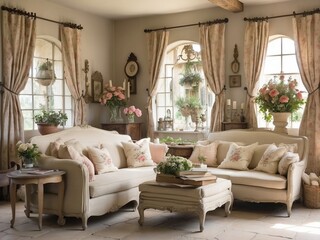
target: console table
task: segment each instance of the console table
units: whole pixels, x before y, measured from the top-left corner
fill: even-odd
[[[193,151],[194,147],[194,145],[182,145],[176,144],[178,145],[173,145],[167,144],[168,148],[169,148],[167,153],[175,156],[179,156],[183,157],[188,158],[190,157]]]
[[[248,123],[246,122],[222,122],[222,131],[233,129],[247,129],[248,127]]]
[[[102,129],[110,131],[116,131],[120,134],[126,134],[131,136],[132,140],[137,140],[141,139],[141,127],[142,123],[136,123],[138,122],[130,123],[122,122],[124,123],[102,123],[101,125]]]

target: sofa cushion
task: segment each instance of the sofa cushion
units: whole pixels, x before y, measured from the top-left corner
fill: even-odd
[[[297,152],[298,148],[298,144],[294,143],[294,144],[281,143],[277,146],[281,147],[285,147],[288,152],[298,153]]]
[[[250,170],[242,171],[229,169],[225,169],[213,168],[209,167],[208,170],[218,177],[219,177],[231,180],[232,184],[244,185],[251,186],[267,188],[274,189],[286,189],[287,183],[287,178],[278,174],[271,174],[263,172],[256,171]]]
[[[229,149],[229,148],[233,142],[223,141],[213,141],[211,142],[215,142],[219,143],[217,150],[217,164],[219,165],[225,158]],[[245,145],[243,143],[239,142],[235,142],[237,145],[241,146]]]
[[[281,159],[278,166],[278,171],[280,175],[286,176],[288,171],[289,165],[295,162],[298,162],[299,160],[299,155],[296,153],[290,152],[286,152]]]
[[[100,149],[93,147],[88,147],[87,152],[88,150],[88,155],[90,159],[93,163],[95,169],[95,173],[100,174],[112,171],[116,171],[119,169],[118,168],[114,166],[112,159],[108,150],[109,149],[104,148]]]
[[[96,175],[96,181],[90,182],[89,187],[90,197],[93,198],[108,194],[111,194],[127,190],[133,188],[138,187],[142,183],[146,181],[154,180],[156,177],[155,173],[153,169],[155,167],[139,167],[135,168],[123,168],[116,172],[110,172],[100,175]]]
[[[155,163],[159,163],[163,161],[165,161],[165,157],[168,150],[169,149],[167,145],[165,144],[158,144],[150,142],[149,144],[150,152],[152,159]]]
[[[146,138],[138,141],[134,143],[132,142],[122,142],[122,143],[127,160],[128,167],[133,167],[152,166],[156,164],[152,161],[152,159],[149,146],[150,140],[150,138]]]
[[[287,150],[283,147],[279,147],[279,148],[274,144],[272,144],[267,148],[258,164],[258,166],[253,170],[261,171],[269,173],[274,174],[278,171],[278,165],[280,160]]]
[[[222,163],[217,167],[220,168],[225,168],[243,170],[247,170],[253,155],[255,147],[259,144],[255,143],[247,146],[240,146],[234,143],[232,143],[227,153],[225,158]]]
[[[271,144],[260,144],[262,145],[257,145],[254,151],[254,153],[251,161],[248,168],[250,169],[254,169],[258,164],[262,157],[264,153],[270,145]]]
[[[190,157],[189,160],[193,162],[194,163],[199,163],[198,157],[201,156],[205,157],[206,159],[205,164],[207,164],[209,166],[217,166],[217,153],[218,143],[216,142],[211,142],[213,143],[202,145],[204,144],[198,143],[196,144]]]

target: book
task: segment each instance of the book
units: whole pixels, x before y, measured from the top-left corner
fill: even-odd
[[[217,177],[213,175],[214,176],[210,176],[199,178],[185,178],[177,176],[164,174],[157,174],[156,177],[156,181],[159,182],[172,183],[176,184],[180,184],[189,185],[197,187],[202,186],[216,182]]]
[[[51,169],[47,170],[45,169],[31,168],[29,169],[20,169],[21,173],[25,174],[29,174],[42,175],[56,171],[56,170]]]

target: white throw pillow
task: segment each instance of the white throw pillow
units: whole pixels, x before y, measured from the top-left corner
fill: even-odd
[[[289,153],[290,152],[296,153],[298,149],[298,145],[297,143],[291,144],[281,143],[277,146],[280,147],[285,147]]]
[[[195,146],[191,155],[189,159],[191,161],[194,163],[199,163],[198,157],[201,156],[205,157],[207,159],[205,160],[207,161],[203,162],[209,166],[217,166],[217,152],[218,144],[217,142],[213,142],[207,145],[200,144],[199,141]]]
[[[127,160],[127,163],[128,167],[135,167],[150,166],[155,165],[155,164],[152,159],[149,146],[150,140],[150,138],[144,138],[134,143],[132,142],[122,142],[122,143]]]
[[[296,153],[290,152],[286,152],[281,159],[278,166],[278,171],[280,175],[286,176],[288,171],[289,165],[291,164],[299,161],[299,155]]]
[[[279,147],[279,148],[274,144],[272,144],[267,148],[258,164],[258,166],[253,170],[261,171],[269,173],[274,174],[277,172],[279,162],[283,155],[287,152],[286,148],[282,147]]]
[[[219,168],[235,169],[240,170],[248,170],[248,165],[249,165],[253,155],[255,149],[258,144],[257,142],[247,146],[238,146],[236,143],[232,143],[230,146],[226,156],[222,163],[217,167]]]
[[[95,170],[95,171],[98,175],[101,174],[108,172],[116,171],[119,169],[115,166],[114,165],[112,159],[108,150],[109,149],[103,148],[101,149],[93,147],[88,147],[88,150],[87,148],[89,158],[93,163]]]

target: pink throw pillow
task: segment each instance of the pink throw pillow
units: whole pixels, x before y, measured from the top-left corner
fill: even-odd
[[[158,164],[159,163],[163,161],[165,161],[165,157],[168,150],[169,149],[167,145],[165,144],[158,144],[151,142],[150,141],[149,145],[151,156],[153,161]]]

